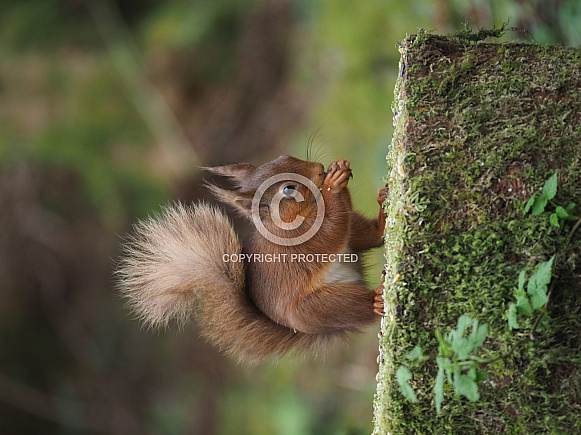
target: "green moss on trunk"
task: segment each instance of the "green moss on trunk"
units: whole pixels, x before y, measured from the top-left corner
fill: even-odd
[[[380,343],[382,356],[375,407],[375,433],[408,434],[485,433],[529,434],[562,433],[581,433],[581,229],[568,240],[573,222],[561,229],[551,226],[547,216],[522,215],[525,203],[556,170],[559,184],[555,204],[577,203],[576,215],[581,215],[581,49],[510,43],[469,43],[454,38],[419,34],[401,42],[402,73],[396,86],[395,117],[396,129],[388,157],[390,196],[386,242],[386,310]],[[453,328],[461,314],[467,314],[489,325],[489,334],[480,356],[494,361],[482,366],[488,378],[479,385],[480,400],[476,402],[454,397],[452,389],[447,387],[441,414],[437,415],[433,401],[433,388],[437,370],[434,360],[437,353],[436,329],[445,332]],[[535,318],[519,318],[520,329],[510,331],[507,322],[508,305],[513,302],[520,270],[529,270],[556,253],[554,279],[548,308],[549,320],[538,323],[533,337],[529,337]],[[410,382],[420,402],[411,403],[401,395],[395,374],[401,364],[408,366],[414,375]],[[431,358],[423,363],[411,362],[404,357],[418,343]]]

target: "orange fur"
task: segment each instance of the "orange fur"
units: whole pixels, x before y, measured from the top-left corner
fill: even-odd
[[[147,324],[153,326],[166,325],[173,317],[183,324],[195,312],[203,335],[213,344],[239,360],[257,362],[269,356],[279,357],[290,351],[300,354],[310,351],[323,352],[332,340],[372,323],[376,317],[374,313],[379,296],[364,285],[360,263],[290,261],[290,254],[358,254],[382,244],[385,217],[381,211],[377,220],[370,220],[353,211],[347,186],[351,173],[348,161],[335,161],[326,173],[321,164],[284,156],[257,167],[245,164],[206,168],[213,173],[229,177],[236,187],[230,190],[209,186],[219,199],[232,206],[244,216],[251,219],[251,205],[254,194],[262,182],[273,175],[285,173],[299,174],[309,179],[322,190],[315,195],[304,186],[292,184],[303,195],[304,201],[285,198],[280,202],[280,216],[285,223],[301,216],[303,223],[293,231],[283,231],[273,222],[269,202],[288,182],[283,180],[265,191],[260,207],[260,217],[271,233],[283,238],[292,237],[310,228],[316,217],[317,201],[324,201],[325,213],[321,227],[311,239],[295,246],[284,246],[271,242],[255,229],[242,247],[229,220],[219,209],[202,203],[188,207],[179,204],[166,207],[160,215],[136,224],[134,234],[128,238],[118,270],[121,291],[136,314]],[[286,262],[246,261],[225,261],[224,254],[286,254]]]

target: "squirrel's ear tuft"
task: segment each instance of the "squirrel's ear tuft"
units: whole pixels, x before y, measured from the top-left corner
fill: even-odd
[[[256,170],[256,166],[246,163],[242,163],[236,164],[222,166],[210,167],[205,167],[201,168],[217,175],[229,177],[235,179],[233,180],[236,184],[240,185],[244,179],[248,177]]]
[[[247,192],[239,190],[229,190],[223,189],[215,185],[207,183],[206,186],[218,200],[233,207],[244,216],[249,217],[251,216],[251,211],[253,196],[254,196],[252,192]]]

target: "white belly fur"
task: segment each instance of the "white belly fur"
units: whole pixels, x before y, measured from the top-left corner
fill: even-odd
[[[327,283],[333,283],[342,282],[347,283],[351,282],[355,283],[356,282],[360,283],[364,281],[361,272],[361,268],[358,262],[342,262],[336,261],[330,263],[330,266],[324,276],[324,281]]]

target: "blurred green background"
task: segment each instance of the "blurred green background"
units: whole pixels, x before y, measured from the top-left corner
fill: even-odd
[[[223,357],[197,337],[195,325],[156,332],[141,329],[116,294],[112,273],[122,237],[136,220],[155,211],[166,201],[207,198],[198,166],[243,162],[260,163],[285,153],[303,157],[310,137],[324,165],[340,157],[351,161],[355,176],[350,185],[357,209],[376,213],[375,194],[385,173],[385,156],[391,133],[391,105],[399,58],[396,42],[421,28],[442,32],[458,31],[464,25],[489,27],[507,21],[529,33],[511,32],[506,38],[575,45],[581,44],[581,5],[577,0],[499,1],[439,0],[382,1],[232,0],[41,0],[2,1],[0,10],[0,434],[363,434],[370,433],[376,368],[376,329],[355,337],[349,346],[339,346],[323,361],[289,361],[251,368],[240,366]],[[369,285],[377,285],[382,259],[380,252],[371,258]]]

